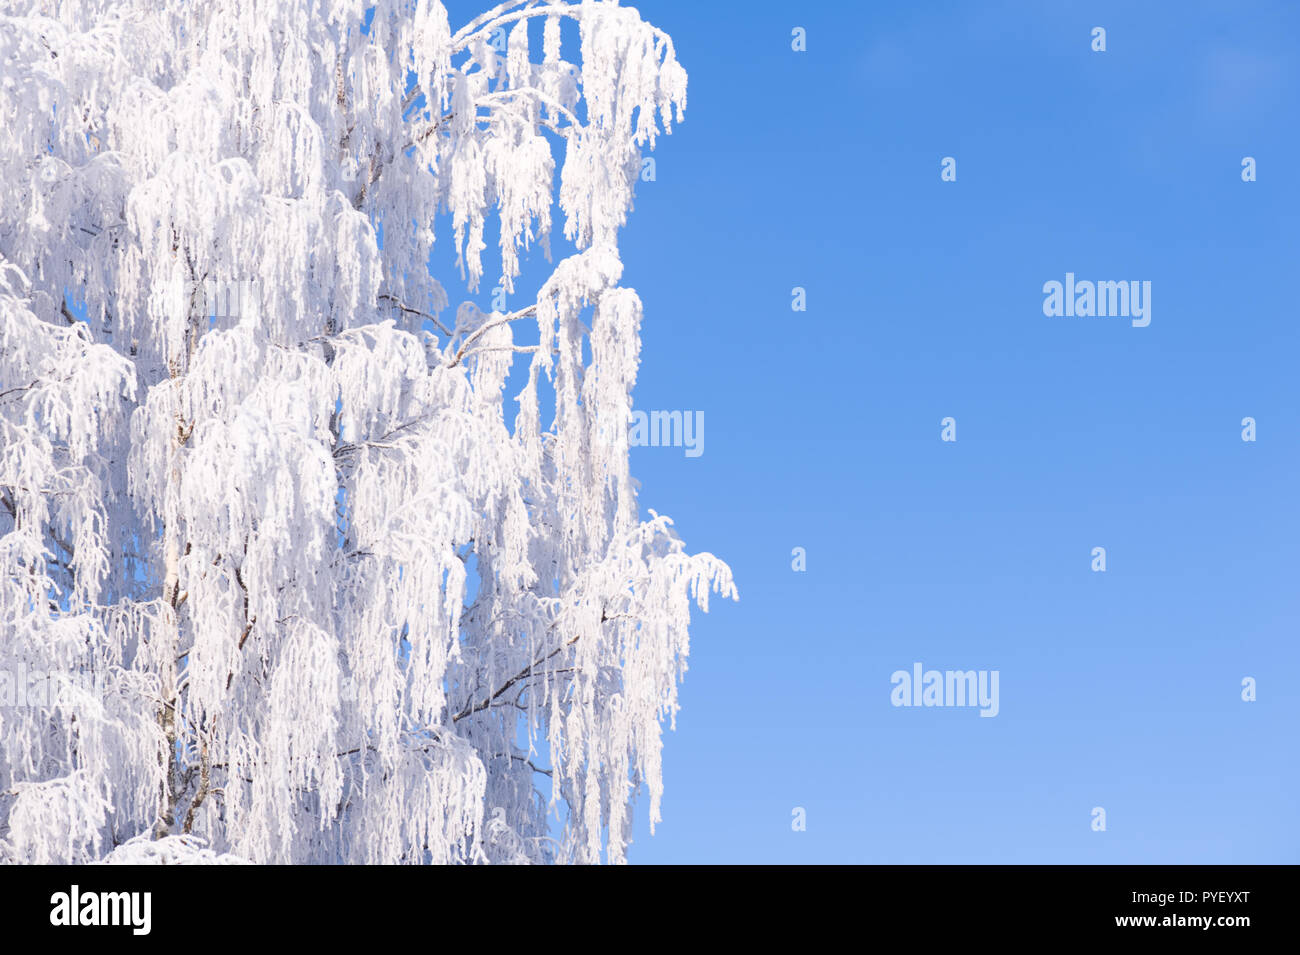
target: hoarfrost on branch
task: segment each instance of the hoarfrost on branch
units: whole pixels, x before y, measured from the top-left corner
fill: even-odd
[[[0,2],[0,681],[0,862],[623,862],[638,790],[648,792],[651,825],[660,818],[662,725],[675,716],[692,604],[736,595],[728,567],[708,553],[689,555],[665,516],[640,520],[625,431],[639,359],[640,299],[620,283],[617,235],[630,209],[642,153],[683,118],[687,81],[668,36],[616,2],[505,2],[454,30],[438,0],[155,1]],[[479,291],[488,241],[499,241],[500,288],[514,295],[522,255],[538,245],[549,259],[556,191],[566,251],[528,307],[486,314],[468,302],[454,312],[429,263],[453,260],[469,292]],[[515,344],[525,322],[537,329],[537,345]]]

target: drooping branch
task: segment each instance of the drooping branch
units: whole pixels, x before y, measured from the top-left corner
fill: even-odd
[[[534,673],[536,669],[574,644],[580,639],[581,634],[570,639],[566,643],[534,661],[510,678],[494,692],[476,704],[468,704],[458,713],[451,718],[454,723],[491,707],[496,700],[519,682],[526,679]]]
[[[534,304],[486,323],[465,338],[460,345],[453,358],[447,363],[445,367],[455,367],[465,355],[468,348],[490,329],[518,320],[535,315],[537,306]]]
[[[441,332],[449,337],[453,335],[452,330],[448,329],[438,318],[430,314],[408,306],[392,295],[386,294],[380,294],[377,298],[390,302],[396,308],[404,313],[416,315],[432,322]]]
[[[476,704],[467,703],[463,709],[451,718],[454,723],[467,717],[490,707],[500,697],[514,686],[529,677],[541,666],[575,644],[583,634],[578,634],[550,652],[532,662],[506,681],[492,693]],[[609,617],[602,613],[601,620],[602,624],[613,618]]]

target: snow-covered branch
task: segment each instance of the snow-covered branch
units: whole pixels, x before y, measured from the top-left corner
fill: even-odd
[[[639,362],[641,301],[620,283],[619,232],[632,205],[641,152],[682,118],[687,81],[669,39],[629,7],[605,0],[502,3],[453,32],[439,0],[321,6],[317,0],[238,0],[193,4],[65,0],[57,11],[0,1],[0,503],[0,675],[36,674],[0,718],[0,863],[623,861],[639,789],[659,819],[661,731],[675,714],[693,608],[736,593],[727,566],[708,554],[689,555],[663,516],[642,520],[624,432]],[[556,198],[564,240],[551,274],[525,309],[487,313],[450,297],[479,289],[489,242],[497,242],[500,287],[512,294],[526,256],[551,253]],[[428,264],[460,267],[464,289],[443,288]],[[575,63],[560,57],[564,30],[574,39]],[[529,49],[529,24],[541,27],[541,49]]]

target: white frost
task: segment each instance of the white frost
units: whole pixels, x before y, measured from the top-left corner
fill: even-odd
[[[639,359],[641,300],[619,284],[618,232],[630,210],[642,153],[682,118],[687,81],[666,35],[617,2],[505,2],[456,29],[438,0],[215,0],[196,4],[142,0],[0,3],[0,862],[623,862],[638,789],[649,792],[651,825],[660,818],[662,724],[675,716],[692,606],[736,594],[727,566],[709,554],[688,555],[665,517],[640,520],[625,431]],[[435,250],[478,290],[490,241],[498,244],[501,288],[515,294],[521,258],[536,246],[549,257],[556,196],[570,249],[528,307],[504,314],[451,303],[426,266]],[[536,325],[540,346],[517,346],[519,322]],[[435,246],[435,221],[450,219],[450,249]],[[523,391],[506,395],[510,369],[522,362]],[[542,379],[553,384],[555,408],[542,409]],[[84,323],[65,302],[85,302]]]

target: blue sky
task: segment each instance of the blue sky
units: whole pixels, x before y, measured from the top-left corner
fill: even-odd
[[[731,563],[742,597],[696,618],[677,731],[665,734],[663,822],[651,838],[642,802],[632,862],[1249,863],[1300,861],[1296,732],[1298,711],[1300,391],[1296,386],[1297,138],[1300,9],[1285,3],[708,4],[642,0],[642,15],[671,33],[690,80],[686,122],[656,150],[656,181],[643,183],[621,244],[625,277],[646,304],[637,408],[703,411],[704,454],[657,446],[632,451],[643,506],[672,516],[690,551],[709,550]],[[1000,714],[987,720],[971,708],[894,708],[890,675],[919,661],[927,668],[1000,671]],[[1151,323],[1043,315],[1044,282],[1078,279],[1151,281]],[[957,159],[957,182],[940,181],[940,160]],[[477,4],[453,3],[452,25],[468,20]],[[957,441],[940,441],[940,420],[955,417]],[[792,287],[807,289],[807,311],[791,311]],[[807,52],[791,51],[793,27],[807,29]],[[1241,181],[1244,156],[1256,158],[1258,181]],[[1106,547],[1107,571],[1092,572],[1092,548]],[[793,547],[806,548],[807,571],[791,570]],[[1242,678],[1257,680],[1257,701],[1241,700]],[[1243,417],[1257,420],[1257,441],[1242,441]],[[1106,832],[1092,831],[1093,807],[1106,809]],[[1095,26],[1107,30],[1105,53],[1091,50]],[[806,831],[791,831],[794,807],[806,810]]]
[[[638,407],[702,409],[707,424],[704,455],[651,447],[632,452],[644,504],[672,515],[690,548],[714,551],[733,565],[742,599],[697,620],[677,731],[666,736],[664,821],[652,839],[642,825],[633,862],[707,861],[1252,863],[1300,861],[1297,819],[1297,471],[1300,443],[1296,378],[1297,136],[1289,116],[1297,95],[1297,9],[1284,4],[746,4],[743,18],[730,6],[644,2],[642,13],[672,34],[691,81],[686,123],[657,152],[657,181],[644,184],[623,244],[627,276],[647,305]],[[1000,715],[982,720],[974,709],[891,707],[889,675],[918,661],[929,667],[1000,670]],[[1151,280],[1152,324],[1141,329],[1120,318],[1045,318],[1041,285],[1070,271],[1082,278]],[[790,51],[791,27],[807,28],[807,52]],[[1241,182],[1242,157],[1257,158],[1258,182]],[[943,156],[957,159],[957,182],[939,181]],[[808,289],[808,311],[790,311],[794,285]],[[1107,572],[1091,572],[1092,547],[1107,547]],[[940,442],[942,417],[957,419],[957,442]],[[1107,52],[1091,51],[1092,27],[1107,28]],[[791,571],[793,546],[807,548],[808,571]],[[1257,419],[1258,441],[1241,441],[1241,418]],[[1244,676],[1258,680],[1258,701],[1240,700]],[[1091,830],[1092,807],[1107,809],[1107,831]],[[807,831],[790,830],[794,806],[807,809]]]

